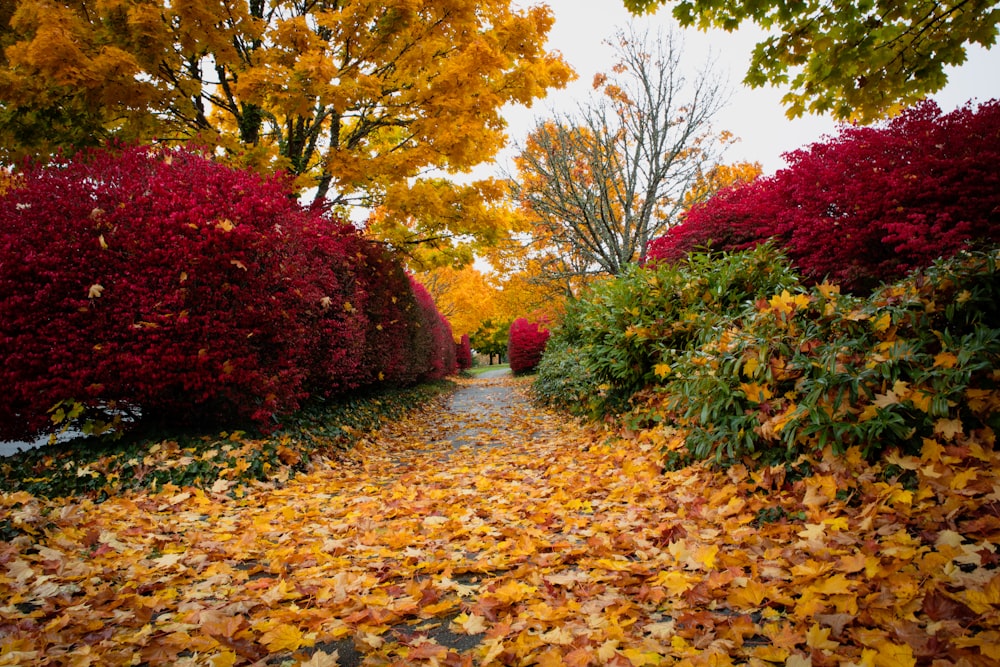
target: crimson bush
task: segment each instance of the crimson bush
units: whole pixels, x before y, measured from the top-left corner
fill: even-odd
[[[422,369],[419,380],[432,380],[441,379],[456,372],[457,368],[455,348],[450,325],[437,309],[431,296],[424,286],[411,277],[411,284],[420,317],[420,323],[412,348],[412,354]]]
[[[440,316],[432,305],[420,302],[397,260],[360,236],[351,226],[299,206],[282,180],[227,168],[194,151],[134,147],[116,151],[101,151],[26,168],[22,179],[0,199],[0,380],[7,389],[0,399],[0,439],[25,439],[51,428],[48,411],[67,401],[92,411],[133,410],[145,421],[210,422],[250,419],[266,427],[276,415],[296,409],[308,395],[330,395],[383,380],[403,384],[452,372],[455,351],[448,331],[448,352],[431,345],[415,356],[409,348],[425,330],[435,342]]]
[[[509,335],[508,352],[508,358],[512,372],[517,374],[533,371],[540,361],[549,337],[549,331],[541,322],[530,322],[524,318],[518,318],[512,322]]]
[[[463,334],[456,346],[456,361],[459,370],[469,370],[472,366],[472,359],[470,339],[468,334]]]
[[[828,278],[850,291],[863,293],[969,246],[1000,242],[1000,101],[993,100],[974,108],[969,105],[946,114],[928,100],[880,126],[844,128],[836,137],[786,155],[789,166],[772,176],[734,187],[691,209],[682,223],[649,245],[649,261],[673,261],[702,246],[725,251],[743,249],[772,238],[810,283]]]

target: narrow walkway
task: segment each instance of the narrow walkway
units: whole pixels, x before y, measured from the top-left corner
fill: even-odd
[[[524,379],[463,380],[459,392],[381,431],[339,460],[281,486],[217,493],[171,487],[103,502],[50,502],[0,491],[0,665],[265,665],[351,666],[596,665],[875,664],[992,664],[1000,629],[995,474],[1000,458],[995,452],[928,449],[922,457],[898,457],[900,469],[917,471],[916,492],[905,489],[856,457],[822,461],[814,477],[788,480],[785,469],[711,471],[699,465],[665,474],[659,456],[674,436],[669,428],[617,439],[530,404]]]

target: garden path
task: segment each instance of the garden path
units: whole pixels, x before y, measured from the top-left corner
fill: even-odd
[[[819,461],[812,477],[796,477],[784,467],[750,471],[738,465],[721,472],[699,465],[664,473],[661,452],[681,442],[671,427],[618,436],[532,405],[524,378],[460,380],[460,390],[364,439],[344,456],[285,482],[241,489],[221,483],[207,491],[167,486],[157,492],[130,493],[101,503],[0,494],[0,665],[359,665],[571,665],[832,665],[997,664],[1000,629],[995,473],[1000,457],[993,451],[926,448],[920,456],[896,456],[897,470],[914,471],[913,490],[853,456]]]

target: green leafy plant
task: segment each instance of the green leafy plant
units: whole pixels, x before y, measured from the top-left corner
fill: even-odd
[[[550,345],[558,357],[564,357],[571,348],[578,357],[581,373],[589,387],[586,406],[600,413],[623,409],[634,394],[651,384],[658,384],[672,374],[672,366],[681,355],[701,342],[705,334],[733,319],[741,309],[760,295],[795,284],[797,279],[785,260],[770,246],[764,245],[752,251],[714,256],[696,252],[681,262],[653,267],[632,266],[617,278],[597,283],[581,298],[569,304],[562,324],[555,329]],[[536,388],[543,398],[559,403],[561,384],[557,376],[568,369],[565,358],[557,364],[543,359]]]
[[[997,251],[965,254],[938,263],[864,299],[843,296],[830,284],[782,292],[748,306],[728,328],[711,331],[702,344],[678,358],[673,378],[658,389],[659,406],[687,431],[686,444],[692,458],[731,463],[748,458],[763,463],[793,460],[829,447],[840,453],[855,445],[865,457],[874,457],[892,446],[916,452],[927,438],[940,437],[950,441],[976,430],[997,429],[1000,406],[998,363],[1000,359],[1000,331],[998,315]]]

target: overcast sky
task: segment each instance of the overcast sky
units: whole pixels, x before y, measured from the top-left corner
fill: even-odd
[[[717,29],[707,32],[684,30],[683,69],[693,75],[701,69],[710,56],[716,61],[714,70],[729,83],[732,95],[729,103],[717,117],[715,129],[732,131],[741,140],[726,152],[725,162],[759,161],[767,174],[783,167],[782,153],[803,147],[836,132],[837,125],[828,118],[808,116],[788,121],[779,102],[784,91],[770,87],[751,89],[741,84],[758,31],[753,26],[734,35]],[[551,115],[551,109],[571,111],[592,93],[591,83],[596,72],[608,71],[615,50],[603,43],[632,20],[651,29],[676,25],[667,8],[651,16],[635,19],[624,9],[621,0],[547,0],[555,15],[555,24],[550,34],[548,49],[560,51],[580,77],[566,89],[554,92],[528,109],[512,109],[506,114],[511,140],[521,141],[537,120]],[[951,110],[973,98],[983,101],[1000,97],[1000,46],[988,51],[975,47],[965,65],[950,72],[948,87],[934,97],[945,111]],[[521,7],[539,3],[532,0],[520,0]]]

